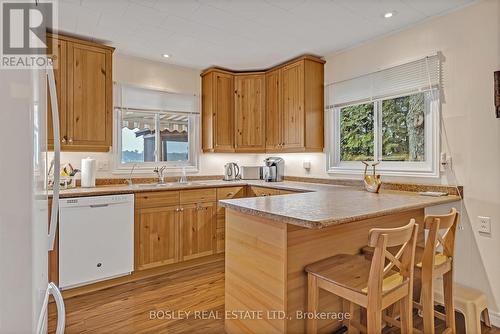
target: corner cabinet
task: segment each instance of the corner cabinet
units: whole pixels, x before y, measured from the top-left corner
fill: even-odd
[[[235,138],[235,148],[236,152],[263,152],[265,149],[265,88],[265,75],[263,74],[248,74],[235,76],[235,123],[236,127]]]
[[[202,73],[202,138],[204,152],[322,152],[324,145],[324,116],[323,85],[324,77],[323,68],[325,63],[322,59],[311,56],[303,56],[262,72],[235,72],[214,68],[208,69]]]
[[[102,152],[109,151],[112,141],[112,103],[113,99],[112,84],[112,56],[114,48],[60,35],[48,34],[47,38],[49,45],[53,46],[51,53],[55,59],[55,72],[60,122],[61,146],[62,151],[91,151]],[[49,125],[49,139],[52,130]],[[53,143],[49,142],[49,146],[53,146]]]

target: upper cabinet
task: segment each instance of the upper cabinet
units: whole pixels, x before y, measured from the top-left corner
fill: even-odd
[[[323,70],[324,60],[310,56],[304,56],[262,72],[230,72],[226,70],[210,69],[202,73],[202,135],[204,152],[321,152],[324,146],[324,131]],[[222,75],[233,84],[219,85],[215,78]],[[225,121],[223,126],[217,123],[221,113]],[[229,96],[229,86],[235,93]],[[220,144],[220,139],[224,139],[224,145]]]
[[[235,123],[236,129],[235,136],[235,148],[237,152],[261,152],[265,150],[265,75],[263,74],[248,74],[235,76]]]
[[[58,47],[52,53],[55,58],[55,72],[60,122],[61,150],[66,151],[109,151],[112,141],[112,103],[113,99],[112,84],[112,58],[113,48],[60,35],[48,34],[49,45],[53,44]],[[49,126],[49,139],[51,136],[51,126]],[[49,141],[49,145],[54,144]]]
[[[202,148],[204,152],[234,152],[234,75],[221,71],[212,71],[202,77]]]

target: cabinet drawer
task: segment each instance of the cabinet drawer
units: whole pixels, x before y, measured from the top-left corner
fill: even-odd
[[[217,188],[217,200],[220,200],[234,198],[239,198],[244,197],[245,193],[245,190],[243,186],[239,186],[237,187],[229,187]]]
[[[216,200],[216,190],[215,188],[213,189],[201,189],[189,190],[181,191],[180,194],[180,203],[183,204],[190,203],[211,202],[215,202]]]
[[[179,205],[179,191],[166,191],[164,192],[153,192],[137,193],[135,196],[135,209],[142,208],[148,208],[157,207]]]
[[[268,196],[279,195],[279,190],[275,189],[268,188],[262,187],[257,187],[253,186],[251,187],[250,188],[250,196],[255,197]]]

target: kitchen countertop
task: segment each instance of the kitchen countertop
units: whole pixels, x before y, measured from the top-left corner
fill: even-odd
[[[397,213],[452,202],[459,201],[461,197],[452,195],[440,197],[421,196],[416,192],[409,192],[389,190],[383,190],[378,194],[370,193],[355,187],[312,184],[304,184],[302,190],[309,190],[313,192],[264,197],[258,197],[224,200],[218,201],[222,206],[248,214],[255,215],[307,228],[316,229],[327,227],[331,225],[348,223]],[[296,185],[290,185],[291,189]]]
[[[432,197],[422,196],[415,192],[388,190],[383,190],[378,194],[369,193],[357,187],[288,181],[271,183],[258,180],[225,181],[221,180],[192,181],[187,184],[171,183],[161,186],[154,184],[119,185],[101,186],[94,188],[74,188],[60,191],[60,198],[136,193],[143,192],[195,189],[202,188],[239,186],[252,185],[284,190],[300,191],[302,193],[271,196],[267,197],[255,197],[225,200],[218,201],[222,206],[248,214],[256,215],[286,223],[314,229],[323,228],[331,225],[347,223],[441,204],[459,201],[460,197],[451,195],[440,197]]]

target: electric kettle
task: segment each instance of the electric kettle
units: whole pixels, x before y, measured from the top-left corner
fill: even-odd
[[[238,179],[240,171],[239,167],[236,163],[232,162],[231,162],[224,164],[224,180],[227,181],[233,181]]]

